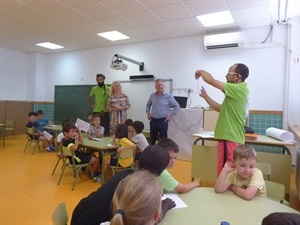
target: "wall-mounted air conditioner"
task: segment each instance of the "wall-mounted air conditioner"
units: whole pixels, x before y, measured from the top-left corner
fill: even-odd
[[[230,33],[227,33],[211,35],[204,36],[204,44],[205,50],[209,51],[210,50],[220,49],[233,48],[243,48],[245,45],[245,36],[244,32],[234,32]]]

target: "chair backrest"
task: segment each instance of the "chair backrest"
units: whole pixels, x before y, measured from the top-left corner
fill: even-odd
[[[265,182],[266,186],[266,191],[267,197],[272,198],[270,199],[278,200],[282,204],[285,198],[285,187],[284,185],[279,183],[266,180]]]
[[[192,145],[192,169],[191,173],[192,179],[197,178],[201,178],[201,180],[214,181],[217,179],[217,159],[216,161],[218,149],[216,146],[210,146]]]
[[[8,128],[15,128],[15,120],[5,120],[5,127]]]
[[[35,131],[34,127],[26,127],[26,132],[28,140],[37,140],[39,139],[36,139],[35,132]]]
[[[54,211],[52,215],[52,219],[53,225],[66,225],[68,221],[68,215],[65,202],[61,202],[63,203],[60,203]]]
[[[134,165],[134,161],[136,152],[136,145],[133,145],[132,148],[124,149],[119,155],[118,153],[118,158],[117,165],[119,165],[119,159],[122,158],[126,158],[133,157],[133,160],[132,165],[129,166],[133,166]]]
[[[272,172],[271,169],[271,165],[270,163],[258,162],[256,164],[256,169],[257,167],[260,171],[261,169],[261,171],[264,176],[265,180],[269,180],[268,181],[270,180],[271,172]]]

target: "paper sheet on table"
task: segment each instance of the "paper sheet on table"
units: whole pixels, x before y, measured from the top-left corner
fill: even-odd
[[[293,133],[289,132],[285,130],[280,129],[272,127],[271,127],[266,130],[266,135],[267,135],[274,138],[278,139],[285,142],[290,142],[294,140],[294,136]]]
[[[214,137],[214,131],[205,131],[198,133],[192,135],[195,136],[196,136],[204,138],[210,138]]]
[[[162,199],[163,200],[167,198],[169,198],[173,200],[176,204],[176,207],[173,208],[184,208],[188,207],[177,194],[173,193],[170,194],[163,194]]]
[[[75,124],[78,129],[79,126],[79,129],[85,132],[87,132],[90,126],[90,124],[86,122],[85,121],[78,118],[77,119]]]
[[[99,141],[101,141],[101,138],[92,138],[92,140]]]
[[[49,133],[47,131],[43,131],[43,135],[49,142],[51,140],[53,136]]]

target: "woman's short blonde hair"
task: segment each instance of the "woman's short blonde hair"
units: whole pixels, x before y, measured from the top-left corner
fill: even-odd
[[[122,87],[120,82],[118,81],[113,81],[111,85],[109,94],[110,96],[114,94],[113,85],[115,84],[119,84],[120,86],[120,92],[123,93],[122,91]]]

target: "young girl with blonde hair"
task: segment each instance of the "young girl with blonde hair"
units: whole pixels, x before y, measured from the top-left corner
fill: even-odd
[[[155,224],[160,217],[161,211],[161,204],[162,188],[156,177],[153,174],[146,170],[142,171],[138,171],[128,176],[120,182],[114,194],[112,202],[113,202],[113,211],[114,215],[111,222],[100,223],[100,225],[143,225],[151,225]]]

